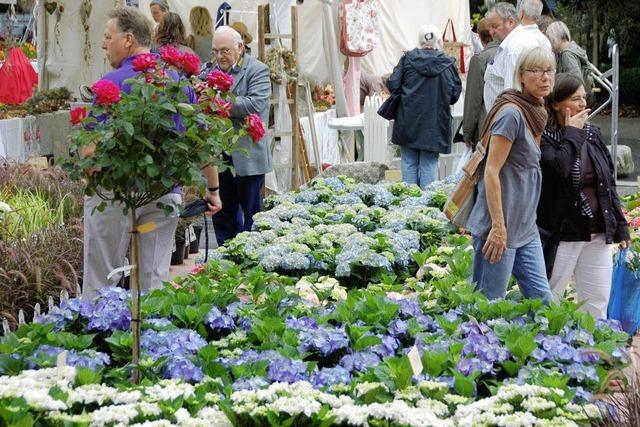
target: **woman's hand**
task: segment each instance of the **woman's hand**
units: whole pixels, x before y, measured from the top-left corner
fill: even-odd
[[[209,216],[214,215],[222,209],[222,204],[218,190],[214,192],[209,192],[205,198],[208,203],[208,212],[204,213]]]
[[[619,245],[620,249],[625,249],[629,248],[631,243],[630,240],[622,240]]]
[[[586,123],[590,109],[586,109],[580,112],[573,116],[571,116],[569,108],[565,108],[565,126],[570,126],[575,127],[579,129],[583,129]]]
[[[507,235],[506,229],[504,225],[500,226],[493,225],[489,233],[486,242],[482,250],[484,256],[491,264],[495,264],[501,260],[503,254],[506,249]]]

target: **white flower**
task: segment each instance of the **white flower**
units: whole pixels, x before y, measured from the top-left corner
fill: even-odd
[[[182,397],[186,399],[195,395],[195,388],[190,384],[172,380],[161,380],[159,383],[149,387],[144,388],[144,394],[147,396],[147,400],[152,402],[163,401],[170,401],[180,397]]]
[[[471,400],[467,397],[453,394],[446,394],[443,398],[446,403],[456,406],[464,404],[466,404]]]
[[[101,427],[112,424],[121,424],[128,425],[130,421],[138,416],[137,404],[128,404],[126,405],[113,405],[100,408],[91,413],[91,425],[97,427]]]
[[[0,212],[12,212],[12,208],[6,203],[0,200]]]
[[[521,403],[522,408],[523,408],[530,412],[535,412],[544,411],[550,409],[555,408],[555,403],[544,398],[538,397],[530,397],[526,399]]]
[[[286,413],[292,415],[305,414],[308,418],[319,412],[322,406],[319,402],[315,400],[297,397],[280,397],[266,407],[276,413]]]
[[[129,424],[130,427],[173,427],[177,425],[175,424],[174,424],[167,420],[156,420],[154,421],[147,421],[140,423],[133,424]]]
[[[531,427],[536,425],[537,419],[534,415],[528,412],[516,412],[511,414],[498,416],[495,423],[499,426],[512,427]]]
[[[206,407],[201,409],[198,413],[198,418],[202,419],[207,421],[209,426],[214,427],[231,427],[232,425],[228,418],[223,412],[216,408],[210,407]]]
[[[384,390],[388,392],[389,390],[387,386],[383,383],[379,382],[363,382],[356,385],[355,389],[357,398],[366,394],[370,391],[380,387]]]

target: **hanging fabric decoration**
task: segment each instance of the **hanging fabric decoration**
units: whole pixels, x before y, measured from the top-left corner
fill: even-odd
[[[343,0],[339,5],[340,39],[340,50],[344,55],[354,57],[360,57],[365,55],[371,51],[377,46],[379,38],[378,20],[378,16],[376,0]]]

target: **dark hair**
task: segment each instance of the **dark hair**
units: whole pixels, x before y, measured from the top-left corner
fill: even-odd
[[[557,130],[559,126],[555,117],[556,113],[552,107],[553,103],[564,101],[573,95],[583,84],[582,79],[572,74],[566,73],[561,73],[556,75],[553,91],[546,97],[545,102],[548,113],[548,118],[547,129],[552,130]]]
[[[152,29],[150,21],[146,17],[138,8],[130,7],[123,7],[112,10],[108,15],[108,19],[116,19],[118,30],[123,33],[131,33],[139,45],[145,47],[150,46]]]
[[[479,35],[480,39],[484,45],[488,44],[492,41],[492,37],[486,22],[484,18],[478,22],[477,29],[477,34]]]
[[[170,12],[162,19],[158,26],[156,34],[156,41],[160,46],[168,44],[184,44],[186,36],[185,35],[185,29],[180,16],[176,13]]]

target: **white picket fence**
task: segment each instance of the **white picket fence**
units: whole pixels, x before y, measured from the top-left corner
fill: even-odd
[[[392,126],[392,123],[378,115],[377,112],[384,100],[380,95],[366,96],[364,108],[364,161],[373,161],[383,163],[390,165],[399,163],[399,158],[394,158],[395,151],[395,146],[390,142]],[[444,154],[439,156],[438,179],[442,179],[453,173],[459,159],[464,151],[465,147],[464,143],[453,143],[451,154]],[[454,117],[452,121],[452,137],[463,118]]]

